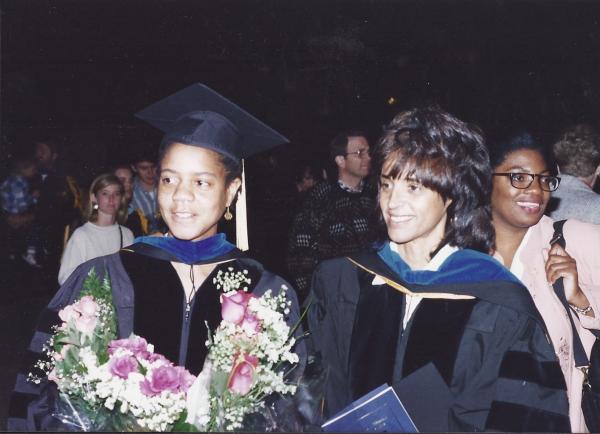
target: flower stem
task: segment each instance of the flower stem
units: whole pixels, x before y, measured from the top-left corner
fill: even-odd
[[[301,316],[297,322],[294,326],[290,331],[288,338],[292,337],[295,333],[298,328],[307,314],[308,311],[312,304],[313,300],[312,297],[305,309],[301,315]]]

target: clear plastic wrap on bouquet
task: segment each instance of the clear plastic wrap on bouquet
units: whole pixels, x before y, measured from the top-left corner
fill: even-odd
[[[323,422],[322,405],[326,373],[318,357],[310,356],[302,375],[296,382],[297,386],[296,392],[292,395],[273,394],[265,400],[264,406],[260,411],[249,414],[244,418],[243,427],[237,431],[246,432],[322,432],[320,427]]]
[[[321,432],[320,426],[323,422],[323,415],[322,411],[323,405],[324,388],[327,373],[322,364],[320,357],[314,356],[310,356],[301,376],[297,381],[297,386],[296,393],[291,396],[281,396],[273,402],[270,411],[276,422],[276,430],[286,432]]]
[[[87,402],[81,398],[69,396],[68,394],[60,393],[57,398],[53,415],[54,422],[47,429],[51,431],[80,432],[137,432],[145,430],[137,424],[135,418],[130,414],[124,414],[116,409],[112,411],[103,407],[93,407]]]
[[[107,279],[100,281],[91,269],[80,298],[60,310],[58,315],[62,322],[54,328],[54,333],[45,346],[46,357],[36,363],[36,368],[43,371],[42,377],[30,374],[31,381],[40,384],[45,378],[58,393],[54,397],[52,430],[65,431],[166,431],[184,429],[180,422],[185,420],[185,411],[187,391],[196,378],[182,366],[176,366],[162,355],[154,352],[154,347],[143,338],[132,334],[128,338],[116,339],[116,319],[110,283]]]
[[[283,286],[275,296],[270,289],[259,297],[241,290],[225,293],[221,298],[223,320],[207,341],[209,352],[203,368],[189,391],[187,403],[188,422],[194,425],[201,431],[217,432],[230,431],[246,431],[261,432],[318,430],[321,419],[320,404],[323,394],[324,374],[319,360],[315,358],[306,361],[304,343],[298,347],[298,341],[307,335],[297,336],[296,330],[300,322],[292,329],[285,320],[291,304],[286,295],[287,287]],[[305,367],[304,361],[310,362]]]

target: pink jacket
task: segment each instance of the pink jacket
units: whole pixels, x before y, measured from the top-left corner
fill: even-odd
[[[521,280],[530,292],[537,307],[545,322],[556,353],[566,380],[570,406],[571,427],[573,432],[587,432],[581,408],[581,397],[583,374],[574,365],[571,328],[565,309],[555,294],[552,286],[547,282],[545,274],[545,259],[543,248],[549,248],[549,242],[554,232],[552,219],[544,215],[539,223],[530,228],[514,259],[511,271],[514,270],[518,258],[522,265]],[[595,337],[588,329],[600,329],[600,225],[595,225],[575,220],[567,220],[563,229],[567,252],[576,260],[580,287],[587,297],[595,313],[595,318],[581,315],[579,320],[574,316],[579,335],[589,356]],[[495,258],[502,260],[498,253]]]

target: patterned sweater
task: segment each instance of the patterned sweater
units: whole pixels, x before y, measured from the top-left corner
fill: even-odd
[[[309,193],[294,219],[289,237],[287,257],[287,267],[300,301],[304,300],[308,294],[312,274],[318,263],[324,260],[357,252],[368,245],[372,239],[372,231],[371,218],[375,215],[376,205],[376,188],[367,182],[361,193],[354,193],[343,190],[337,183],[322,182],[314,187]]]

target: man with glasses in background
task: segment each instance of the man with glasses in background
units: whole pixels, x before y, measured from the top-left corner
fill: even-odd
[[[329,145],[330,162],[333,163],[335,173],[329,175],[329,179],[315,186],[301,205],[292,225],[288,244],[287,267],[301,302],[307,297],[313,272],[319,262],[326,259],[348,255],[365,247],[371,240],[371,228],[370,219],[376,204],[376,187],[366,180],[371,166],[370,147],[366,135],[360,131],[345,131],[338,134]]]

